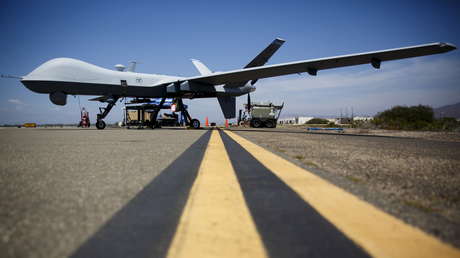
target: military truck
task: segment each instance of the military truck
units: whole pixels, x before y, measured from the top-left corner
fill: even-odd
[[[275,105],[270,102],[258,102],[250,104],[245,104],[245,111],[240,110],[238,120],[238,125],[249,125],[250,127],[259,128],[264,127],[271,128],[275,128],[277,124],[278,119],[284,106],[284,102],[282,105]]]

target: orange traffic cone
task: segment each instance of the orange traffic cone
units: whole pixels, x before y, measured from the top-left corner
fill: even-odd
[[[225,128],[229,128],[228,118],[227,120],[226,118],[225,123]]]
[[[207,116],[205,119],[205,126],[208,127],[209,127],[209,123],[208,118]]]

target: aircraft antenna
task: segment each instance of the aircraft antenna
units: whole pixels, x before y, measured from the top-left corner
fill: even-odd
[[[8,75],[1,74],[0,77],[2,78],[17,79],[23,79],[23,78],[22,76]]]
[[[121,64],[118,64],[114,66],[117,71],[123,72],[124,71],[126,67],[125,66]]]
[[[140,64],[140,62],[136,61],[131,61],[129,62],[130,64],[127,70],[129,72],[135,72],[136,66],[138,64]]]

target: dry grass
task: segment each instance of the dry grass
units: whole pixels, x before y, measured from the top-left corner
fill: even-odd
[[[295,155],[294,158],[298,160],[303,160],[305,157],[302,155]]]
[[[416,208],[424,212],[431,213],[435,212],[439,212],[440,210],[426,205],[419,201],[414,200],[410,200],[406,199],[407,200],[403,200],[404,204],[411,207]]]
[[[350,175],[346,175],[345,177],[349,180],[355,183],[362,183],[363,181],[363,180],[357,177]]]
[[[310,167],[319,168],[319,165],[318,165],[312,161],[304,161],[301,163],[305,164],[305,165]]]

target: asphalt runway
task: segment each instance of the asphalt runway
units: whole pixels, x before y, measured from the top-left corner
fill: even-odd
[[[180,129],[134,130],[109,129],[102,131],[82,129],[23,129],[0,129],[0,257],[369,257],[459,257],[459,251],[379,210],[313,174],[231,132],[218,130],[190,130]]]

